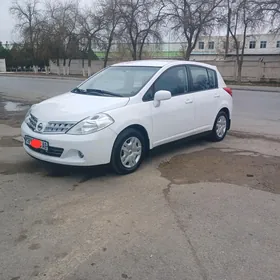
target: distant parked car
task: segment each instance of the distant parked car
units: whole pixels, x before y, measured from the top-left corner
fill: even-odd
[[[160,145],[203,132],[209,132],[211,137],[215,141],[222,141],[230,128],[232,112],[232,91],[226,85],[221,75],[215,66],[195,62],[175,61],[147,60],[121,63],[113,65],[95,74],[70,92],[52,98],[32,106],[27,114],[21,127],[22,135],[24,139],[24,148],[28,154],[35,158],[45,161],[59,164],[84,166],[105,164],[109,163],[118,174],[126,174],[135,171],[140,165],[147,151]]]

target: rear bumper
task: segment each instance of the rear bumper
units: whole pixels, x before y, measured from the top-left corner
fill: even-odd
[[[32,157],[44,161],[58,164],[78,166],[89,166],[106,164],[110,162],[112,149],[117,135],[108,127],[98,132],[86,135],[72,135],[62,134],[52,135],[36,133],[29,128],[24,121],[21,127],[21,131],[22,137],[29,136],[49,142],[49,146],[57,150],[63,149],[62,153],[54,156],[54,153],[46,154],[30,148],[28,145],[23,144],[25,151]],[[79,156],[82,152],[83,157]]]

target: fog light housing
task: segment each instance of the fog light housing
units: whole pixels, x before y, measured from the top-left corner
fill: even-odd
[[[84,154],[80,151],[78,151],[78,154],[80,158],[84,158]]]

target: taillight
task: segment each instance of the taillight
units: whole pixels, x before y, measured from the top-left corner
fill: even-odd
[[[226,88],[223,88],[226,92],[232,96],[232,89],[228,87],[224,87]]]

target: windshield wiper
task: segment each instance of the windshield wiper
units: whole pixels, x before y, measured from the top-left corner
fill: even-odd
[[[74,88],[71,92],[76,93],[86,93],[86,91],[82,89],[78,88]]]
[[[89,93],[96,93],[101,95],[102,96],[106,95],[111,96],[119,97],[123,97],[122,95],[108,91],[104,90],[96,89],[87,89],[86,91]]]

